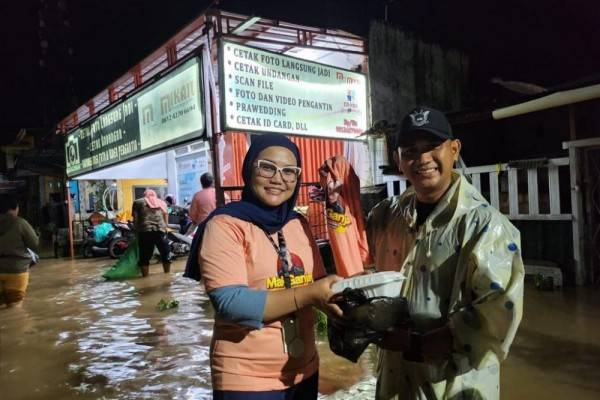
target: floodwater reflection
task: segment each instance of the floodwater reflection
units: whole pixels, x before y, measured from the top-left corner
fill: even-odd
[[[0,310],[0,385],[4,399],[211,399],[209,356],[209,347],[212,333],[213,313],[207,296],[197,283],[182,277],[183,261],[175,262],[172,274],[164,274],[160,265],[151,266],[149,278],[107,282],[101,276],[110,260],[44,260],[32,270],[28,297],[21,309]],[[331,354],[324,340],[318,345],[322,360],[320,388],[326,394],[351,385],[371,370],[371,356],[367,354],[359,364],[353,364]],[[158,311],[156,307],[161,298],[179,300],[179,306],[176,310]]]
[[[209,353],[213,320],[212,307],[202,288],[192,281],[182,277],[183,260],[173,264],[173,274],[163,274],[160,265],[151,266],[150,277],[108,283],[100,277],[110,260],[44,260],[32,270],[28,297],[21,309],[0,309],[0,391],[2,400],[91,399],[211,399]],[[501,369],[501,399],[598,399],[600,391],[600,292],[597,288],[570,288],[554,292],[539,292],[528,284],[525,296],[524,318],[508,358]],[[319,388],[323,396],[348,387],[373,372],[376,354],[369,348],[356,365],[332,354],[325,339],[319,338],[318,349],[321,358]],[[161,298],[179,300],[178,309],[159,312],[156,307]]]

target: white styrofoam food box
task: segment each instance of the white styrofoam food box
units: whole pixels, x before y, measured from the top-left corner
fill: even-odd
[[[384,272],[380,272],[347,278],[332,285],[332,289],[334,293],[341,293],[345,288],[362,289],[367,297],[367,298],[378,297],[396,297],[400,296],[403,282],[406,278],[401,272],[386,271]]]

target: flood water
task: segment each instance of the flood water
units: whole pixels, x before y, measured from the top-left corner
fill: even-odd
[[[22,399],[211,399],[208,353],[212,328],[212,309],[201,287],[192,281],[182,277],[183,261],[175,263],[171,274],[164,274],[160,265],[151,265],[150,277],[107,283],[101,276],[110,261],[103,259],[77,261],[45,259],[31,271],[30,285],[27,299],[21,309],[0,309],[0,397],[5,400]],[[508,359],[501,368],[501,399],[600,399],[600,290],[592,288],[567,289],[554,292],[540,292],[527,285],[524,319]],[[365,353],[357,365],[332,355],[325,340],[318,343],[321,359],[320,390],[323,396],[350,386],[365,376],[372,375],[375,356],[373,351]],[[156,305],[161,299],[177,299],[180,303],[177,309],[158,312]]]
[[[184,261],[174,262],[171,274],[163,274],[161,265],[151,265],[149,278],[106,282],[101,275],[111,261],[106,259],[64,260],[44,260],[31,270],[28,295],[22,308],[0,309],[0,398],[5,399],[211,399],[209,359],[209,348],[212,332],[213,310],[200,284],[182,277]],[[358,364],[353,364],[331,354],[325,341],[320,341],[319,350],[321,357],[320,390],[324,395],[349,386],[372,371],[372,354],[366,354]],[[179,308],[158,312],[156,305],[162,299],[179,301]]]

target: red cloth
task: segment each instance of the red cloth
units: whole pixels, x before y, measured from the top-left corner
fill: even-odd
[[[163,212],[167,213],[167,206],[165,202],[163,200],[159,199],[155,191],[151,189],[147,189],[144,193],[144,198],[149,208],[160,208]]]
[[[328,230],[332,250],[336,266],[337,274],[343,277],[355,275],[364,271],[364,264],[370,262],[370,258],[362,209],[360,203],[360,182],[350,163],[342,156],[338,155],[327,160],[320,169],[321,175],[321,186],[326,190]]]

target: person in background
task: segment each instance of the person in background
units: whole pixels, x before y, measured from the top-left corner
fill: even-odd
[[[214,186],[214,179],[212,173],[207,172],[202,174],[200,178],[202,189],[195,194],[192,200],[189,215],[195,225],[199,225],[216,207],[216,194]],[[225,202],[227,203],[230,201],[229,196],[225,193]]]
[[[166,202],[168,212],[171,212],[171,208],[174,207],[178,207],[174,204],[176,203],[175,198],[173,194],[167,194],[165,197],[165,204]]]
[[[370,250],[378,270],[402,271],[406,277],[401,294],[407,298],[411,325],[395,327],[379,345],[383,349],[376,391],[376,399],[478,399],[499,400],[500,362],[506,358],[522,317],[524,268],[521,256],[519,231],[500,212],[493,208],[467,179],[453,170],[461,149],[461,142],[454,138],[450,125],[442,112],[426,107],[419,107],[406,115],[395,138],[394,159],[412,186],[401,195],[383,201],[373,208],[368,218],[367,229]]]
[[[176,201],[174,195],[168,193],[165,197],[165,201],[167,205],[168,218],[170,224],[179,224],[179,234],[186,234],[193,222],[189,216],[189,212],[186,208],[176,205]]]
[[[25,298],[29,279],[29,267],[36,262],[34,250],[39,246],[39,238],[29,223],[24,219],[18,216],[19,212],[19,207],[16,197],[6,194],[0,196],[0,305],[6,304],[7,307],[20,306]]]
[[[138,264],[140,268],[142,276],[145,277],[149,275],[149,263],[154,251],[155,246],[158,248],[161,258],[164,272],[169,274],[170,270],[169,250],[165,238],[168,223],[167,206],[165,202],[158,198],[154,190],[148,189],[144,192],[144,197],[134,201],[132,208],[132,212],[134,223],[134,228],[138,236],[139,254],[139,260]]]
[[[271,133],[255,137],[244,160],[242,173],[244,184],[241,201],[231,203],[215,210],[199,228],[194,239],[184,276],[202,280],[216,313],[210,353],[213,394],[215,400],[256,399],[291,399],[306,400],[317,399],[319,361],[315,343],[313,305],[334,315],[341,315],[341,310],[329,301],[332,295],[331,285],[342,278],[335,275],[326,276],[319,251],[307,220],[294,211],[300,187],[301,162],[298,147],[283,135]]]

